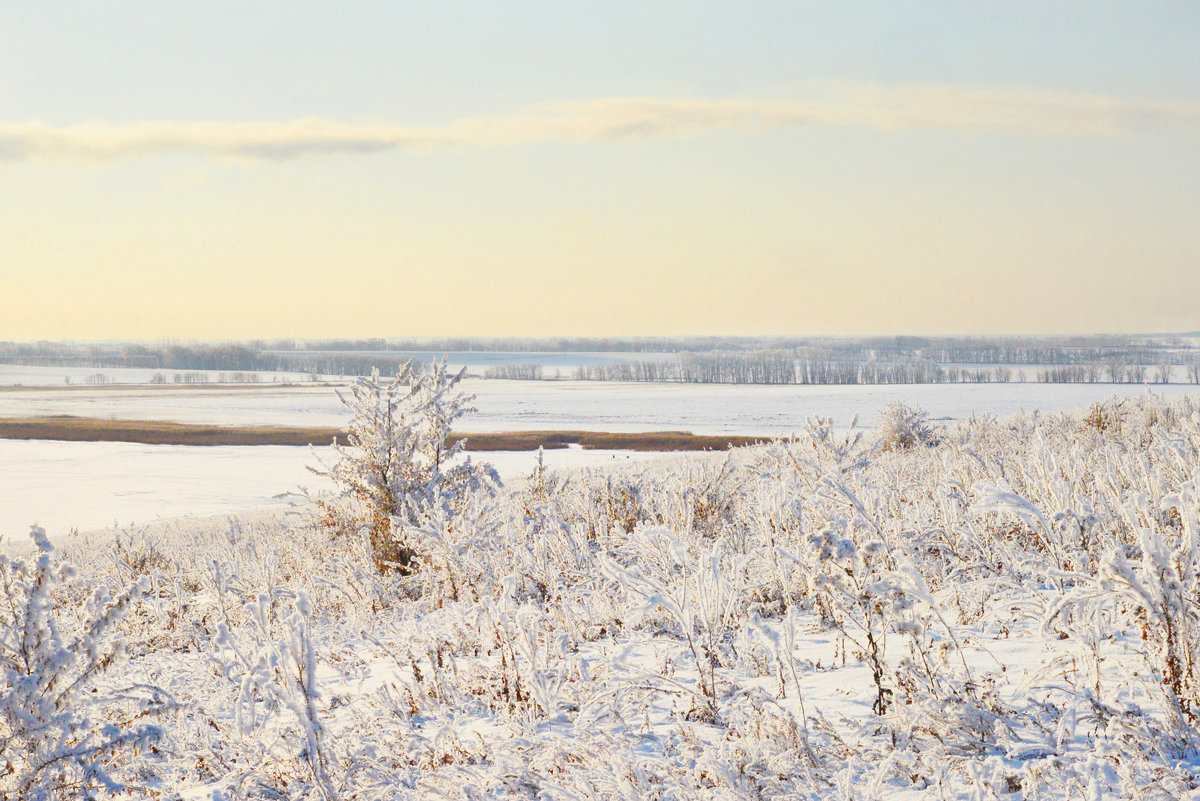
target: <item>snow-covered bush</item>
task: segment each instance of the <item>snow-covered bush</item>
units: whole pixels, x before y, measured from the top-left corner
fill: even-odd
[[[1137,540],[1115,546],[1100,562],[1096,573],[1078,576],[1076,590],[1064,596],[1048,615],[1049,627],[1065,619],[1068,631],[1075,637],[1096,639],[1096,621],[1113,621],[1108,612],[1125,610],[1139,626],[1144,647],[1140,652],[1157,678],[1168,709],[1174,713],[1172,732],[1185,740],[1200,717],[1200,490],[1200,466],[1194,478],[1181,484],[1176,492],[1162,498],[1160,508],[1169,513],[1161,517],[1143,498],[1132,498],[1123,509],[1126,521]]]
[[[1114,433],[1120,430],[1125,414],[1125,406],[1124,401],[1113,399],[1096,402],[1092,405],[1083,420],[1084,425],[1088,428],[1097,432],[1106,433]]]
[[[928,419],[928,413],[921,408],[898,401],[894,401],[885,405],[879,412],[878,437],[878,447],[883,451],[907,450],[920,445],[930,445],[937,443],[937,431]]]
[[[126,646],[116,627],[147,588],[139,581],[113,597],[102,584],[86,601],[78,616],[70,614],[58,594],[75,571],[58,559],[43,530],[36,526],[30,531],[36,550],[31,557],[14,559],[0,554],[0,760],[0,799],[37,799],[92,798],[100,791],[116,793],[130,788],[116,773],[138,750],[150,751],[162,733],[152,719],[169,708],[171,702],[155,687],[122,681],[118,668]]]
[[[814,420],[806,438],[726,453],[694,455],[564,474],[541,467],[523,489],[402,497],[420,511],[402,530],[416,572],[399,579],[378,574],[368,536],[350,537],[305,518],[176,523],[77,551],[82,574],[43,596],[61,628],[91,619],[77,611],[86,585],[120,591],[136,578],[148,593],[115,627],[129,642],[129,662],[94,681],[102,711],[126,709],[114,687],[162,685],[179,704],[149,752],[121,749],[105,757],[105,772],[150,798],[311,799],[784,799],[1181,799],[1200,791],[1197,660],[1200,656],[1200,416],[1192,400],[1149,397],[1125,402],[1120,426],[1094,433],[1080,413],[977,418],[943,428],[922,447],[881,449],[828,421]]]
[[[219,629],[214,660],[228,678],[239,685],[234,721],[238,733],[251,742],[261,742],[265,735],[287,742],[283,770],[287,770],[287,757],[305,766],[304,779],[315,795],[327,801],[336,801],[340,796],[333,779],[320,706],[322,693],[318,690],[317,663],[310,627],[313,606],[306,594],[300,593],[290,600],[291,612],[285,616],[275,612],[281,599],[262,594],[246,607],[252,624],[239,636],[223,623]],[[274,756],[269,748],[261,757],[266,762],[275,761]],[[281,715],[289,716],[287,720],[279,721]]]
[[[907,609],[910,602],[891,575],[886,543],[876,538],[868,538],[860,545],[854,532],[843,520],[843,525],[824,529],[811,539],[812,556],[819,570],[814,582],[816,604],[830,623],[856,650],[870,667],[874,686],[873,711],[880,716],[886,712],[893,694],[886,654],[887,639],[891,622],[898,611]]]
[[[347,426],[347,445],[336,444],[337,461],[313,471],[331,479],[341,492],[340,504],[321,499],[317,502],[323,519],[331,526],[350,531],[365,530],[377,568],[382,574],[397,569],[402,575],[413,571],[419,552],[414,549],[410,532],[425,525],[437,509],[451,516],[462,507],[473,492],[490,491],[500,481],[491,466],[473,464],[469,457],[453,465],[462,450],[464,441],[447,442],[453,422],[471,411],[471,396],[453,391],[465,373],[450,374],[444,359],[419,374],[409,362],[403,365],[394,380],[382,382],[377,371],[354,382],[349,397],[338,395],[352,416]]]
[[[653,570],[630,569],[609,558],[601,561],[601,568],[626,594],[642,602],[629,613],[634,619],[661,610],[668,614],[686,644],[696,671],[696,688],[677,681],[666,683],[669,690],[690,692],[695,701],[691,712],[705,719],[716,719],[720,699],[717,669],[722,663],[732,629],[744,615],[747,597],[735,579],[744,569],[744,559],[726,557],[721,543],[695,558],[672,532],[664,528],[645,528],[637,531],[623,551],[627,554],[650,550],[668,557]]]

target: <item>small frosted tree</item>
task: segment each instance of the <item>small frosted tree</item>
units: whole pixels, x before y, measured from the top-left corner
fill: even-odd
[[[337,395],[351,413],[346,445],[336,444],[337,461],[312,472],[331,478],[346,503],[339,509],[324,501],[318,503],[328,521],[338,520],[356,530],[365,530],[375,564],[382,574],[396,569],[405,575],[415,569],[416,552],[407,541],[406,532],[426,524],[440,509],[446,518],[455,516],[471,492],[494,486],[499,480],[491,466],[473,464],[469,458],[449,467],[464,447],[463,439],[451,444],[448,439],[454,421],[475,410],[469,405],[473,397],[454,390],[466,372],[450,373],[444,359],[419,373],[410,362],[402,365],[393,381],[382,381],[376,369],[369,378],[361,377],[352,385],[349,396]]]

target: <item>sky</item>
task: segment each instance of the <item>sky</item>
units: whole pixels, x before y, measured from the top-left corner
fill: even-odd
[[[325,337],[974,334],[1194,331],[1200,323],[1200,2],[1174,2],[621,2],[50,2],[0,2],[0,340],[320,338]]]

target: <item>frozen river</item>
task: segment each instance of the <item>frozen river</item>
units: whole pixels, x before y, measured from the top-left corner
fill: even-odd
[[[784,436],[801,431],[809,416],[827,416],[844,425],[857,414],[861,425],[872,426],[879,408],[889,401],[899,400],[924,407],[934,419],[959,420],[981,412],[1005,416],[1022,409],[1052,411],[1083,407],[1105,397],[1143,395],[1148,389],[1141,385],[1008,383],[1004,384],[871,385],[827,386],[796,385],[778,386],[601,383],[569,381],[532,382],[468,379],[461,386],[475,395],[478,412],[461,420],[460,430],[482,432],[559,429],[614,431],[684,430],[699,434],[736,434]],[[38,416],[62,414],[107,418],[140,419],[235,425],[339,426],[348,418],[332,387],[284,387],[206,388],[146,386],[0,390],[0,416]],[[1152,385],[1151,392],[1173,393],[1198,391],[1192,384]]]
[[[55,538],[78,528],[80,532],[108,528],[124,528],[187,515],[205,516],[265,507],[283,507],[296,502],[300,486],[316,491],[329,487],[326,480],[306,469],[318,463],[308,448],[280,446],[228,446],[208,447],[0,440],[0,534],[7,543],[24,537],[32,523],[40,524]],[[663,457],[663,454],[571,449],[546,450],[543,463],[550,469],[593,467]],[[534,470],[536,454],[532,452],[489,452],[473,458],[493,464],[506,483],[520,483]],[[332,450],[324,446],[317,453],[328,460]]]

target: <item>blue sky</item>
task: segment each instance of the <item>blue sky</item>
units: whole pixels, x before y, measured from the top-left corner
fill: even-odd
[[[1193,223],[1200,194],[1200,3],[1171,3],[208,3],[26,3],[0,9],[0,270],[10,290],[0,297],[0,338],[313,336],[326,335],[1009,332],[1200,329],[1200,234]],[[414,298],[452,297],[454,310]]]
[[[1149,2],[605,3],[319,2],[47,2],[9,5],[0,32],[0,67],[6,117],[66,124],[93,119],[288,119],[300,116],[332,116],[414,122],[509,111],[515,106],[607,96],[786,96],[800,82],[819,80],[1027,87],[1136,96],[1198,97],[1200,85],[1196,38],[1200,30],[1200,5],[1193,2]]]

